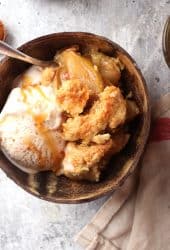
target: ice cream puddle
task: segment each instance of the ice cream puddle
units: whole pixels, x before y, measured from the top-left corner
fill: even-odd
[[[22,131],[24,135],[20,139],[20,143],[23,148],[27,149],[27,151],[32,153],[32,155],[27,155],[33,158],[34,164],[38,166],[37,171],[42,170],[46,170],[51,167],[55,171],[61,167],[60,164],[63,157],[64,147],[64,141],[59,134],[57,130],[61,123],[62,118],[61,115],[61,111],[56,102],[56,97],[54,93],[53,86],[44,86],[40,84],[42,72],[41,67],[33,66],[23,74],[19,76],[15,81],[19,81],[18,82],[19,87],[13,89],[9,96],[7,101],[0,115],[0,123],[1,127],[0,132],[3,133],[6,138],[2,139],[2,149],[8,157],[11,160],[13,152],[9,148],[7,139],[13,131],[11,131],[13,125],[16,130],[16,137],[18,136],[21,123],[31,120],[32,123],[30,127],[29,126],[30,131],[28,135],[24,134],[24,130]],[[22,160],[17,157],[17,161],[12,160],[15,165],[23,168],[23,164],[19,165]],[[25,171],[30,172],[29,159],[28,158],[26,162],[28,165]],[[32,137],[32,132],[36,133],[35,134],[36,138]],[[15,120],[19,119],[20,123],[16,124]],[[10,121],[11,126],[7,126],[8,121]],[[5,143],[4,148],[3,146],[3,142]],[[46,149],[43,148],[45,144]],[[25,129],[26,123],[23,129]]]
[[[99,181],[101,173],[111,156],[119,152],[127,143],[130,136],[127,130],[124,129],[124,124],[131,121],[139,112],[138,108],[133,100],[128,100],[122,95],[122,91],[119,86],[119,81],[123,67],[118,58],[109,57],[97,51],[89,51],[85,54],[81,55],[77,48],[72,47],[61,51],[55,56],[56,66],[44,68],[33,66],[17,77],[13,83],[13,88],[0,114],[0,129],[1,149],[5,155],[15,166],[28,173],[34,173],[48,170],[52,171],[57,175],[64,175],[71,179],[82,180]]]
[[[22,74],[17,77],[16,78],[14,81],[14,86],[29,86],[35,84],[40,83],[42,75],[42,73],[43,69],[41,67],[37,66],[32,66],[30,67]]]

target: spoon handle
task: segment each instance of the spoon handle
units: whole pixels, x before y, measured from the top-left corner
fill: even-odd
[[[6,43],[2,41],[0,41],[0,54],[1,54],[14,58],[24,61],[31,64],[43,67],[48,66],[52,63],[51,62],[39,60],[35,58],[33,58],[16,49],[13,48]]]

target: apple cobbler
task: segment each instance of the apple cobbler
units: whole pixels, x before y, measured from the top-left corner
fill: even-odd
[[[20,81],[19,86],[8,99],[6,106],[1,114],[0,121],[1,146],[11,159],[26,172],[33,171],[39,171],[52,170],[58,175],[64,175],[71,179],[82,180],[99,181],[101,173],[106,166],[111,157],[121,151],[126,145],[130,137],[126,124],[130,122],[139,114],[139,110],[133,98],[126,97],[121,86],[121,75],[124,67],[119,58],[110,57],[94,49],[89,49],[81,54],[77,45],[58,52],[54,59],[56,66],[48,67],[44,69],[38,67],[39,76],[36,76],[36,80],[25,74]],[[9,122],[13,129],[10,133],[6,129]],[[21,123],[20,130],[16,129],[18,120]],[[18,104],[22,105],[22,109]]]

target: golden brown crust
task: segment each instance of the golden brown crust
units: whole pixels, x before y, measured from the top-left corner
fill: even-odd
[[[56,68],[52,67],[47,67],[43,70],[42,75],[41,83],[46,86],[51,84],[54,78],[56,72]]]
[[[72,116],[78,115],[78,114],[82,113],[89,97],[89,90],[87,86],[79,81],[78,79],[73,79],[75,80],[71,80],[63,81],[61,88],[56,92],[57,100],[58,103],[64,112],[65,111]]]
[[[122,132],[121,132],[117,134],[113,137],[113,138],[102,144],[93,144],[88,146],[86,145],[73,143],[69,142],[67,145],[66,150],[65,157],[63,165],[64,165],[64,173],[65,175],[75,179],[87,179],[95,181],[98,181],[100,176],[101,169],[103,169],[105,165],[112,155],[119,152],[126,144],[128,142],[129,136],[129,135]]]
[[[119,88],[112,86],[105,88],[103,92],[99,96],[99,100],[96,101],[90,110],[88,114],[82,115],[77,116],[73,118],[69,118],[63,126],[63,134],[65,139],[69,141],[83,140],[87,141],[91,141],[94,136],[104,130],[105,130],[108,125],[112,129],[113,129],[120,125],[124,123],[126,116],[126,103],[121,93]]]
[[[84,179],[84,178],[92,180],[98,181],[100,174],[100,169],[99,165],[98,165],[102,158],[106,157],[106,154],[111,150],[112,144],[112,140],[110,140],[106,143],[101,145],[93,145],[89,146],[80,144],[81,145],[78,145],[74,143],[68,143],[66,150],[66,152],[64,162],[64,174],[69,177],[73,176],[75,180],[76,179]]]
[[[106,134],[100,134],[96,135],[92,138],[92,142],[96,143],[97,144],[103,144],[107,142],[111,137],[112,136],[108,133],[104,133]]]

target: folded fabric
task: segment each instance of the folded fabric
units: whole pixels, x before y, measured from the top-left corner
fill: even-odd
[[[137,167],[136,172],[127,179],[123,186],[116,191],[101,208],[94,217],[89,224],[87,224],[75,238],[75,241],[81,245],[85,250],[119,250],[166,250],[170,249],[170,162],[170,92],[153,105],[153,116],[154,122],[152,127],[149,141],[143,158],[141,170],[138,177],[138,169]]]

